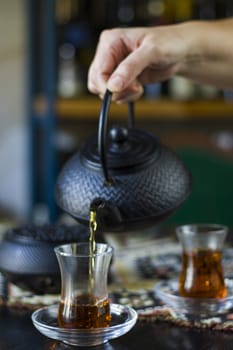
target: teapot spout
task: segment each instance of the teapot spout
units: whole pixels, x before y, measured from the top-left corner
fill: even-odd
[[[96,214],[97,231],[100,232],[106,233],[107,232],[119,232],[123,231],[124,227],[123,219],[118,207],[115,206],[109,201],[104,200],[100,198],[95,198],[91,203],[90,207],[90,211],[94,211]]]

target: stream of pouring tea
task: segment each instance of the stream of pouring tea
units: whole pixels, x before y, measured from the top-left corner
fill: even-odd
[[[81,295],[73,296],[70,301],[66,302],[64,300],[60,302],[59,307],[58,320],[60,327],[67,328],[82,328],[86,329],[107,327],[109,327],[111,319],[109,299],[98,299],[95,292],[95,280],[96,246],[95,235],[98,229],[97,211],[97,207],[94,205],[90,208],[89,231],[90,229],[89,242],[88,276],[88,292]]]
[[[94,274],[95,256],[94,258],[96,247],[95,234],[97,230],[97,223],[96,212],[95,208],[91,207],[90,212],[90,216],[89,229],[90,233],[89,238],[89,249],[90,253],[89,266],[89,292],[91,295],[94,289]]]

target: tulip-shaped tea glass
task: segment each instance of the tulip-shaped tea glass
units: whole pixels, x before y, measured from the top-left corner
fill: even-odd
[[[86,329],[108,327],[111,321],[110,306],[108,298],[108,273],[113,249],[109,245],[96,243],[94,252],[91,252],[90,243],[72,243],[59,246],[54,249],[57,257],[61,273],[61,297],[58,310],[58,322],[60,327],[67,328],[75,328]]]
[[[224,276],[222,264],[222,251],[224,243],[228,230],[226,226],[214,224],[195,224],[191,225],[185,225],[181,226],[176,229],[177,236],[182,245],[182,268],[179,280],[179,295],[184,297],[201,298],[225,298],[227,294],[227,290],[224,281]]]

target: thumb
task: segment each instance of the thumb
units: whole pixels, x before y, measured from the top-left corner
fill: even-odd
[[[142,72],[149,64],[149,57],[143,53],[141,48],[138,48],[127,56],[118,66],[112,74],[109,79],[107,83],[107,87],[110,91],[115,92],[120,92],[124,90],[132,84]]]

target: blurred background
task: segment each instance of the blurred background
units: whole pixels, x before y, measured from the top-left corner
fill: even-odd
[[[94,54],[99,34],[103,29],[118,26],[150,26],[181,22],[192,19],[213,19],[233,16],[233,0],[40,0],[0,0],[0,171],[0,220],[13,220],[19,222],[52,223],[64,219],[64,215],[56,205],[54,198],[54,187],[58,173],[65,161],[75,153],[86,138],[97,131],[100,100],[87,92],[87,71]],[[153,132],[164,143],[173,148],[179,153],[193,173],[194,181],[193,193],[181,209],[164,224],[174,225],[195,222],[217,222],[233,227],[233,92],[223,91],[209,86],[199,85],[185,79],[176,77],[164,82],[145,86],[144,96],[136,104],[136,126]],[[112,105],[111,112],[111,123],[126,123],[127,107]]]

